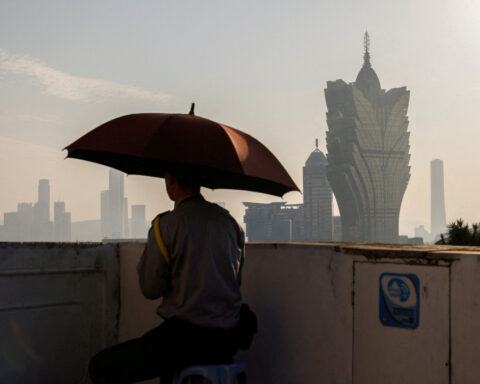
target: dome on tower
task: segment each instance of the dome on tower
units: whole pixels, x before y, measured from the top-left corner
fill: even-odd
[[[373,90],[377,92],[381,90],[381,87],[379,79],[376,73],[371,66],[364,64],[357,76],[355,83],[356,87],[360,89],[365,94],[370,94]]]
[[[327,166],[328,162],[325,155],[324,156],[323,152],[318,149],[318,139],[316,139],[316,148],[310,155],[307,160],[305,164],[305,166]]]
[[[359,89],[360,89],[367,98],[377,95],[381,92],[381,87],[379,79],[376,73],[373,69],[370,62],[369,45],[369,36],[367,31],[365,34],[364,46],[365,44],[364,62],[362,67],[356,78],[355,85]]]

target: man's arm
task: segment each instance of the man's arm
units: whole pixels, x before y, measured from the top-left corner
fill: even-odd
[[[138,265],[137,269],[139,277],[139,281],[142,292],[145,297],[149,299],[156,299],[164,295],[170,284],[170,271],[167,263],[158,246],[154,231],[154,227],[153,224],[149,231],[147,243]]]

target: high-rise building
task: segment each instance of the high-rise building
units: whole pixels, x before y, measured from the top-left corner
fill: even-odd
[[[34,207],[32,203],[17,203],[17,212],[8,212],[4,213],[4,220],[2,240],[13,241],[24,241],[41,240],[34,231]]]
[[[327,160],[325,156],[318,148],[318,139],[316,139],[316,148],[309,156],[303,168],[303,192],[304,202],[303,206],[304,216],[304,241],[332,241],[332,192],[326,176]]]
[[[434,240],[446,231],[446,213],[445,206],[444,183],[443,161],[439,159],[431,160],[431,231],[431,235]]]
[[[145,205],[131,205],[131,236],[137,239],[142,238],[146,238],[147,236],[146,213],[146,209]]]
[[[22,202],[17,204],[17,213],[10,213],[10,219],[17,217],[16,224],[13,220],[13,226],[7,223],[9,221],[5,215],[5,221],[6,225],[10,226],[11,232],[11,239],[19,241],[33,241],[50,240],[43,238],[42,240],[41,234],[38,233],[38,222],[39,220],[34,217],[39,212],[35,209],[35,205],[31,203]]]
[[[245,211],[244,222],[246,226],[246,234],[248,242],[267,241],[303,241],[303,208],[301,204],[286,204],[285,202],[259,203],[244,202],[246,209]]]
[[[101,227],[102,237],[111,239],[120,238],[128,237],[128,210],[127,208],[128,202],[125,197],[124,188],[124,173],[111,168],[109,171],[109,190],[101,192]]]
[[[52,241],[52,224],[50,218],[50,187],[48,179],[40,179],[38,187],[38,201],[34,205],[33,236],[31,240],[36,241]]]
[[[120,238],[124,237],[125,211],[124,179],[124,174],[117,170],[110,168],[109,173],[109,208],[111,231],[111,238]]]
[[[54,241],[60,241],[62,242],[71,241],[71,213],[65,211],[65,202],[58,201],[54,203],[54,229],[53,233]]]
[[[40,179],[38,187],[38,201],[36,204],[38,211],[38,216],[40,221],[46,222],[50,221],[50,187],[48,179]]]
[[[110,215],[109,194],[109,190],[105,190],[101,192],[101,212],[100,216],[101,226],[101,238],[111,238],[111,220]]]
[[[328,129],[327,136],[327,176],[337,201],[341,216],[343,241],[356,241],[397,242],[399,233],[399,217],[402,200],[410,177],[409,156],[409,139],[407,110],[409,102],[409,91],[404,87],[387,90],[381,89],[380,80],[370,64],[369,37],[365,32],[363,65],[354,83],[347,83],[343,80],[329,81],[325,90]]]

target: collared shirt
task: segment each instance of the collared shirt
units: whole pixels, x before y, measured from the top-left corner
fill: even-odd
[[[240,291],[241,271],[244,259],[244,249],[245,237],[243,231],[227,210],[215,204],[208,202],[200,195],[192,195],[176,203],[173,211],[169,211],[157,216],[160,232],[167,251],[169,260],[168,264],[157,243],[153,228],[150,229],[146,246],[138,266],[140,286],[145,297],[152,299],[163,297],[163,300],[157,311],[160,316],[166,319],[176,316],[193,324],[212,328],[231,329],[238,323],[240,307],[242,303]]]

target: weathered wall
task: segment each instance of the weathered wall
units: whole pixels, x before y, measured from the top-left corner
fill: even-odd
[[[351,288],[352,265],[331,247],[308,245],[267,244],[248,246],[242,288],[245,302],[249,303],[257,314],[259,325],[259,331],[250,351],[241,354],[241,359],[247,363],[249,383],[351,383],[351,356],[352,340],[351,335],[352,321]]]
[[[480,251],[476,254],[469,254],[457,255],[461,260],[452,264],[451,271],[451,345],[451,363],[452,383],[456,384],[471,383],[480,383],[480,273]]]
[[[480,249],[415,246],[384,246],[376,244],[249,244],[243,289],[245,301],[251,304],[258,314],[260,331],[250,351],[241,354],[241,359],[247,363],[249,383],[308,383],[312,382],[369,384],[373,382],[404,383],[475,383],[480,381],[480,321],[480,286],[476,283],[480,270]],[[379,280],[383,272],[416,275],[419,279],[420,322],[417,328],[411,329],[384,326],[379,320]]]
[[[151,329],[157,326],[161,323],[161,318],[156,314],[156,310],[161,300],[148,300],[142,294],[138,282],[136,268],[140,257],[145,245],[143,242],[133,242],[131,243],[121,243],[119,248],[120,260],[120,295],[119,334],[119,340],[120,342],[139,337]],[[159,379],[141,382],[145,384],[159,384]]]
[[[480,274],[480,249],[370,245],[366,244],[248,244],[242,289],[244,298],[259,316],[259,332],[250,350],[239,354],[238,358],[247,363],[248,383],[301,383],[369,384],[373,382],[404,383],[475,383],[480,381],[480,287],[477,281]],[[0,243],[0,383],[88,383],[87,366],[89,358],[104,346],[139,336],[160,323],[155,311],[159,302],[143,299],[138,286],[136,266],[143,247],[143,243],[97,244],[28,244]],[[420,324],[415,330],[383,326],[379,319],[379,278],[383,272],[415,274],[420,280]]]
[[[117,337],[118,322],[118,268],[117,245],[89,244],[91,245],[42,243],[34,244],[0,243],[0,383],[88,383],[87,365],[90,357],[100,349],[115,342]]]
[[[142,242],[134,242],[130,243],[121,243],[119,248],[120,260],[120,284],[121,300],[119,320],[119,341],[125,341],[129,339],[139,337],[149,330],[161,323],[160,317],[156,314],[156,310],[161,300],[148,300],[142,294],[138,283],[137,272],[137,265],[145,244]]]

